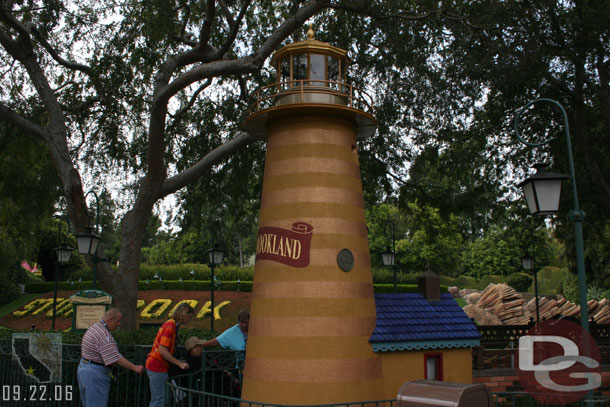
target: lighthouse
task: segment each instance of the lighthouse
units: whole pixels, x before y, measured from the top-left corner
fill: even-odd
[[[345,81],[345,71],[349,62],[346,51],[317,40],[310,27],[307,40],[287,45],[274,53],[271,63],[277,74],[277,82],[256,91],[245,126],[250,134],[266,142],[267,147],[256,250],[250,323],[243,381],[242,399],[263,403],[309,405],[367,401],[383,399],[383,377],[379,356],[373,352],[369,339],[375,327],[375,305],[368,238],[356,141],[371,136],[376,128],[371,98]]]

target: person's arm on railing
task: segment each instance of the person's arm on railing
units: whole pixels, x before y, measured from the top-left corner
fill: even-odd
[[[123,358],[120,359],[115,363],[122,367],[133,371],[140,375],[144,372],[145,369],[143,365],[136,365],[131,362],[127,359],[123,357]]]
[[[201,346],[206,347],[212,347],[219,346],[219,342],[218,342],[217,338],[213,338],[201,344]]]
[[[185,370],[189,368],[189,367],[188,363],[179,360],[174,357],[170,352],[168,348],[160,344],[159,348],[159,352],[163,358],[165,360],[179,367],[180,369]]]

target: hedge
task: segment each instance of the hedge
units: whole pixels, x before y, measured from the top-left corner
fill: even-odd
[[[209,291],[211,287],[209,281],[185,280],[181,281],[169,280],[157,281],[159,280],[147,281],[140,280],[138,283],[138,290],[142,291],[151,290],[177,290],[200,291]],[[217,291],[231,291],[252,292],[252,281],[224,281],[215,287]],[[47,282],[45,283],[30,283],[25,285],[25,291],[29,293],[44,293],[54,291],[54,282]],[[58,285],[58,290],[68,291],[88,289],[92,287],[92,281],[82,281],[78,282],[60,282]],[[386,284],[373,284],[375,293],[393,293],[394,289],[393,284]],[[417,292],[417,285],[413,284],[397,284],[398,291],[402,293],[412,293]],[[441,284],[441,292],[447,292],[447,286]]]

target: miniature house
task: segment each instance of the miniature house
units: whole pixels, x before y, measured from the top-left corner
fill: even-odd
[[[375,330],[369,340],[373,349],[381,358],[384,381],[385,398],[391,399],[396,397],[397,391],[406,381],[425,379],[463,383],[472,383],[472,362],[471,349],[480,343],[480,334],[476,327],[449,293],[440,293],[439,277],[431,271],[426,271],[419,279],[419,293],[375,294],[377,318]]]

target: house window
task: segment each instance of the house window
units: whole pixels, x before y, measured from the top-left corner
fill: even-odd
[[[424,355],[424,359],[425,379],[432,380],[443,381],[443,372],[442,353],[425,353]]]

